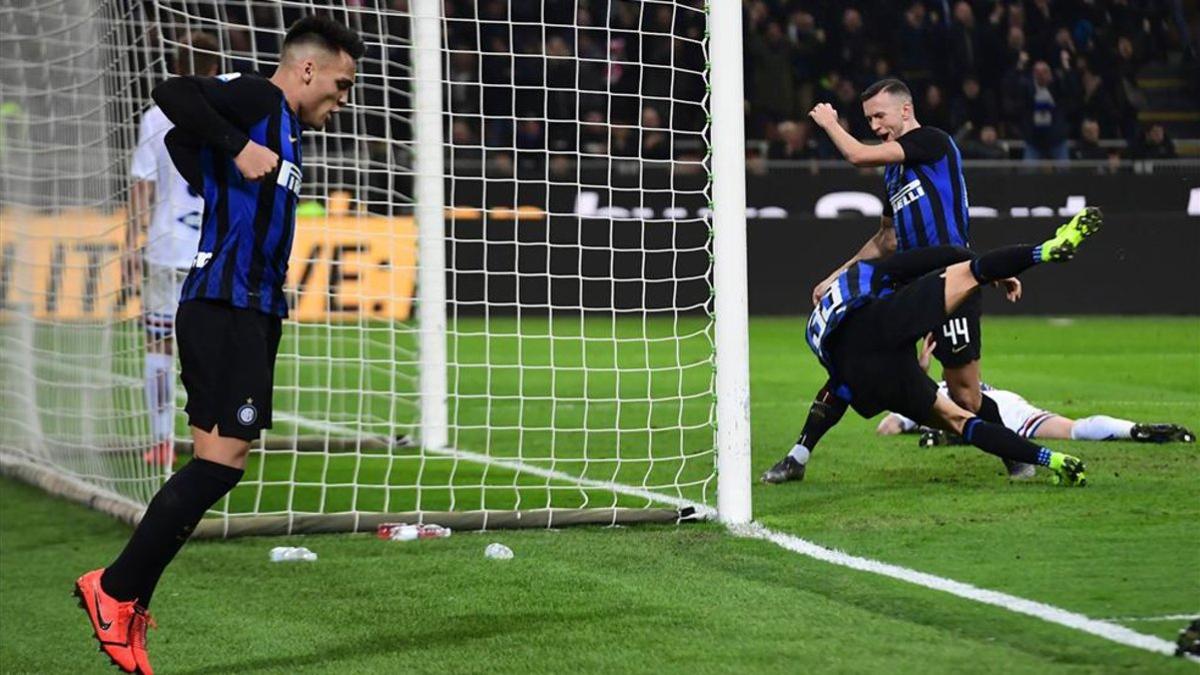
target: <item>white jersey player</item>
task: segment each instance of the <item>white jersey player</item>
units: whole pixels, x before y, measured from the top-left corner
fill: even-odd
[[[1160,443],[1171,442],[1195,442],[1195,435],[1185,427],[1173,424],[1143,424],[1104,415],[1096,415],[1076,420],[1038,408],[1016,393],[1000,389],[981,383],[981,388],[996,404],[1004,426],[1026,439],[1088,440],[1092,441],[1119,440]],[[963,441],[941,431],[924,427],[913,420],[896,413],[888,413],[877,426],[877,434],[884,435],[922,432],[920,446],[959,444]],[[926,335],[918,360],[924,370],[929,371],[930,356],[936,344],[930,335]],[[949,396],[945,382],[939,382],[938,396]],[[1020,478],[1032,475],[1033,466],[1027,470],[1011,476]]]
[[[984,384],[981,389],[996,402],[1004,425],[1024,438],[1101,441],[1108,440],[1131,440],[1145,442],[1195,442],[1195,437],[1187,428],[1171,424],[1141,424],[1104,415],[1096,415],[1079,419],[1072,419],[1038,408],[1014,392],[995,388]],[[876,428],[880,435],[923,432],[922,445],[936,445],[949,444],[952,439],[921,427],[916,422],[896,413],[888,413]],[[939,383],[938,396],[948,396],[944,383]]]
[[[203,198],[191,189],[177,171],[168,153],[163,138],[173,126],[156,105],[143,113],[139,128],[138,143],[132,158],[130,169],[132,180],[130,212],[132,225],[129,229],[128,244],[133,252],[134,270],[143,269],[142,318],[146,332],[145,379],[146,402],[150,415],[152,446],[143,457],[149,464],[173,464],[173,450],[175,377],[173,341],[174,321],[183,282],[196,255],[204,206]],[[219,72],[218,42],[211,34],[193,31],[175,54],[175,74],[211,76]],[[145,250],[137,250],[138,241],[144,235]]]

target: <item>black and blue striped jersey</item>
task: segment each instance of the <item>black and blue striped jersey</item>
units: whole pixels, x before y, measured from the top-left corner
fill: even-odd
[[[182,290],[181,303],[194,299],[211,299],[277,316],[287,316],[288,306],[283,290],[294,234],[296,209],[302,179],[301,124],[278,87],[261,76],[237,73],[215,77],[180,77],[169,79],[154,90],[154,99],[175,126],[165,139],[169,152],[182,177],[205,199],[199,248]],[[276,170],[257,182],[244,179],[233,160],[250,139],[280,156]]]
[[[961,166],[961,155],[952,138],[942,130],[931,127],[919,127],[899,137],[896,141],[904,148],[905,156],[903,163],[886,166],[884,174],[887,202],[884,207],[884,215],[893,218],[898,251],[940,245],[969,246],[968,196]]]
[[[873,299],[885,297],[894,292],[891,278],[872,262],[859,261],[842,272],[821,298],[811,314],[806,328],[806,339],[813,352],[828,370],[832,365],[827,349],[827,340],[848,313]]]

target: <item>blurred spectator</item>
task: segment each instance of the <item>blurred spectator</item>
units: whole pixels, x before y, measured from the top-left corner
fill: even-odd
[[[894,34],[896,43],[897,64],[901,77],[912,90],[920,90],[933,80],[932,57],[938,52],[924,3],[919,1],[909,3],[904,11],[902,23]]]
[[[818,159],[827,160],[844,158],[841,153],[830,139],[828,134],[820,132],[817,136],[816,154]],[[839,116],[838,121],[839,125],[850,133],[850,124],[846,117]]]
[[[981,72],[983,64],[982,45],[980,32],[976,24],[974,11],[970,3],[965,0],[960,0],[953,5],[953,18],[948,37],[947,53],[949,57],[949,71],[952,81],[962,81],[970,74]]]
[[[989,91],[984,91],[976,77],[968,76],[963,80],[960,93],[951,105],[950,128],[945,129],[948,133],[957,134],[965,127],[974,130],[980,129],[985,125],[995,125],[998,120],[998,115],[994,95]]]
[[[792,75],[794,48],[778,22],[768,21],[761,33],[753,32],[749,35],[747,48],[752,62],[752,79],[753,95],[751,107],[754,130],[761,136],[766,126],[795,115],[795,80]]]
[[[1165,128],[1160,124],[1154,123],[1144,130],[1132,146],[1131,151],[1131,158],[1139,160],[1157,160],[1176,159],[1177,156],[1173,141],[1166,134]]]
[[[1124,115],[1104,78],[1091,69],[1089,61],[1085,58],[1079,58],[1077,62],[1080,86],[1080,105],[1078,111],[1081,117],[1096,121],[1102,134],[1109,136],[1122,136],[1123,122]]]
[[[662,130],[663,126],[660,114],[654,107],[646,106],[642,112],[641,124],[642,128],[641,157],[645,159],[669,159],[671,156],[670,137]]]
[[[1032,68],[1032,77],[1020,76],[1020,92],[1022,96],[1021,117],[1022,136],[1025,141],[1024,159],[1029,160],[1049,159],[1062,160],[1068,159],[1067,139],[1068,133],[1068,116],[1074,103],[1069,85],[1057,80],[1048,63],[1039,60]]]
[[[977,137],[971,135],[970,130],[964,128],[956,139],[959,146],[961,154],[964,159],[979,159],[996,160],[1008,158],[1008,151],[1000,144],[997,131],[995,126],[989,124],[981,127]]]
[[[813,14],[803,11],[795,11],[792,16],[788,28],[788,38],[794,43],[794,72],[798,86],[796,93],[796,113],[801,114],[810,109],[814,103],[814,83],[822,71],[825,46],[825,32],[817,27]]]
[[[830,62],[839,64],[845,71],[848,78],[852,80],[871,71],[873,41],[868,35],[864,25],[862,12],[850,6],[843,11],[839,29],[830,36]]]
[[[811,127],[808,119],[798,121],[786,121],[779,124],[777,130],[779,138],[770,144],[768,152],[768,158],[774,160],[801,160],[814,158],[816,155],[811,143]]]
[[[1100,125],[1095,119],[1085,118],[1080,126],[1080,137],[1071,152],[1071,158],[1079,160],[1103,160],[1108,158],[1108,151],[1099,145],[1100,135]]]
[[[949,133],[953,133],[950,110],[940,87],[934,84],[927,87],[922,103],[918,108],[917,116],[923,125],[928,125],[940,129]]]

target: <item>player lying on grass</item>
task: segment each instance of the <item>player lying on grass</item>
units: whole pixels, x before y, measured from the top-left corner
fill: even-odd
[[[74,589],[103,652],[122,670],[149,675],[152,671],[146,648],[146,629],[151,622],[147,608],[161,576],[208,509],[230,492],[242,478],[250,444],[272,421],[273,373],[283,318],[289,313],[283,286],[294,233],[295,215],[302,177],[301,128],[320,129],[346,103],[365,47],[357,33],[325,17],[312,15],[293,23],[283,41],[278,67],[270,79],[237,73],[215,77],[174,77],[159,85],[152,94],[173,127],[164,140],[179,173],[204,200],[199,248],[183,286],[175,325],[195,457],[171,476],[152,499],[124,549],[108,567],[89,571],[77,579]],[[220,635],[198,637],[220,644]]]
[[[938,386],[921,367],[913,344],[938,327],[984,284],[1001,283],[1012,300],[1021,290],[1014,277],[1042,262],[1069,262],[1081,242],[1101,227],[1100,210],[1089,206],[1059,228],[1052,238],[1039,245],[1015,245],[977,255],[961,247],[929,247],[896,254],[883,260],[859,261],[842,273],[826,292],[811,315],[806,330],[807,341],[830,376],[819,399],[825,428],[833,427],[849,406],[866,419],[886,410],[898,412],[925,425],[961,435],[970,444],[1006,460],[1049,467],[1060,484],[1085,486],[1085,464],[1075,457],[1040,447],[1000,424],[986,421],[947,398],[937,395]],[[760,477],[764,482],[777,483],[803,479],[812,445],[797,443],[790,452]]]
[[[1079,419],[1073,419],[1038,408],[1016,393],[992,387],[984,383],[982,388],[997,404],[1005,426],[1024,438],[1097,441],[1122,440],[1151,443],[1183,442],[1190,443],[1195,442],[1195,435],[1184,426],[1167,423],[1139,423],[1103,415],[1095,415]],[[898,413],[889,413],[879,423],[876,430],[879,435],[893,435],[905,433],[922,433],[919,444],[923,447],[964,444],[962,438],[942,430],[925,427]],[[926,336],[919,359],[923,368],[928,372],[930,355],[935,346],[931,335]],[[938,382],[940,396],[947,395],[945,382]]]

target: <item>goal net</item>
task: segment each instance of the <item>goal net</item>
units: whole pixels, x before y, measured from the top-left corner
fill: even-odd
[[[131,207],[137,191],[129,166],[153,86],[175,72],[176,60],[201,52],[192,36],[201,31],[214,37],[222,71],[273,71],[286,27],[306,13],[324,11],[361,33],[367,46],[349,104],[322,132],[305,133],[302,196],[286,287],[291,305],[276,365],[273,427],[255,444],[242,483],[201,523],[196,536],[362,530],[393,519],[476,528],[677,519],[716,514],[735,521],[748,519],[748,422],[739,13],[693,1],[476,2],[463,0],[347,3],[88,0],[39,3],[17,1],[0,32],[0,468],[133,521],[171,470],[148,459],[156,440],[145,358],[148,348],[146,234]],[[190,453],[182,387],[176,386],[173,444],[181,462]]]

